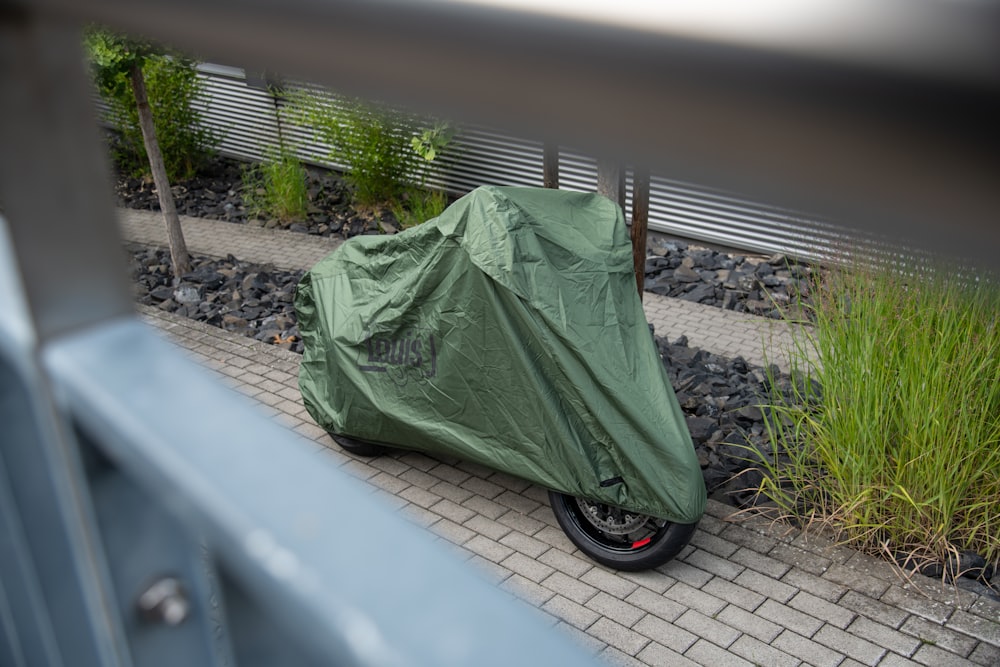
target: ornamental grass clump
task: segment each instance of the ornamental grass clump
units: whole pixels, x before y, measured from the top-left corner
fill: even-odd
[[[768,431],[781,455],[769,460],[761,491],[789,514],[834,526],[848,542],[871,552],[879,552],[919,567],[931,563],[955,563],[962,552],[974,552],[995,564],[1000,556],[1000,285],[994,277],[973,276],[950,267],[900,266],[898,262],[884,269],[853,268],[831,271],[813,290],[814,327],[798,337],[793,352],[792,382],[770,396]]]
[[[292,121],[312,131],[316,138],[329,146],[329,161],[343,169],[345,178],[351,186],[356,207],[362,210],[398,205],[406,206],[408,200],[422,205],[434,199],[428,196],[415,198],[411,196],[415,184],[420,189],[426,184],[428,176],[442,169],[440,157],[450,149],[455,130],[447,123],[417,116],[386,104],[330,94],[317,89],[304,87],[284,93],[287,112]]]
[[[243,203],[250,217],[273,218],[286,225],[296,220],[304,220],[308,212],[309,200],[307,188],[307,172],[299,159],[289,151],[271,152],[261,163],[245,167],[243,171]]]

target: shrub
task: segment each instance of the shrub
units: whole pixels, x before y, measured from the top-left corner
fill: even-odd
[[[269,155],[262,163],[245,167],[243,171],[243,185],[242,198],[248,217],[274,218],[285,224],[295,220],[300,220],[306,218],[309,201],[306,182],[307,176],[305,168],[295,155],[287,151],[281,151]]]
[[[302,89],[287,94],[291,116],[297,122],[314,130],[319,138],[331,147],[330,160],[345,169],[345,178],[352,187],[356,204],[364,209],[401,202],[414,182],[423,184],[433,161],[450,143],[451,132],[447,125],[438,123],[426,129],[428,122],[383,104],[366,102],[355,98],[331,98],[310,90]]]
[[[771,398],[769,429],[777,448],[788,458],[770,460],[762,491],[789,513],[834,525],[854,545],[889,555],[911,554],[917,562],[949,562],[963,550],[975,551],[993,563],[1000,557],[1000,294],[1000,286],[993,277],[963,275],[952,267],[896,266],[877,269],[854,268],[832,272],[814,289],[814,329],[800,336],[793,351],[795,381],[784,393],[774,392]]]
[[[201,116],[193,102],[203,90],[193,62],[180,57],[154,55],[149,57],[143,69],[155,129],[169,179],[173,182],[191,178],[203,167],[213,153],[212,147],[218,143],[220,136],[201,125]],[[139,123],[135,99],[126,77],[123,73],[118,81],[106,82],[99,86],[99,92],[109,108],[110,118],[120,133],[114,145],[114,157],[120,169],[128,175],[137,176],[148,174],[149,167]]]

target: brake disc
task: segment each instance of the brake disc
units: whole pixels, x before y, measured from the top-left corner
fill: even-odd
[[[632,533],[639,529],[648,521],[649,517],[626,510],[588,501],[581,498],[576,498],[576,502],[586,518],[594,527],[607,534],[624,536]]]

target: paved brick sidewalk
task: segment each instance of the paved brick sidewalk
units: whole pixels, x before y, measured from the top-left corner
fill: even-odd
[[[190,252],[215,257],[225,257],[230,253],[242,260],[260,263],[270,263],[281,269],[295,269],[308,268],[331,252],[340,243],[336,240],[280,230],[269,230],[251,225],[181,216],[181,223],[186,243]],[[167,247],[167,238],[162,216],[158,213],[128,209],[118,209],[120,229],[125,240],[146,245]]]
[[[339,450],[304,411],[297,386],[298,355],[144,306],[142,316],[236,390],[252,398],[263,412],[315,443],[317,455],[331,458],[346,472],[369,483],[374,495],[412,521],[428,529],[501,588],[527,604],[540,621],[573,638],[611,664],[669,666],[815,665],[819,666],[1000,665],[1000,604],[923,579],[910,583],[900,580],[888,565],[818,537],[783,531],[759,521],[734,522],[727,506],[712,501],[689,547],[675,560],[649,573],[619,573],[594,564],[575,549],[557,526],[543,489],[476,465],[402,452],[372,459],[355,458]]]
[[[787,370],[788,364],[785,353],[792,345],[791,329],[785,323],[676,299],[645,293],[644,303],[647,319],[654,324],[656,333],[673,341],[682,335],[687,336],[691,345],[725,356],[743,356],[748,362],[762,366],[770,361]],[[262,229],[258,227],[182,216],[181,220],[187,244],[191,252],[217,257],[232,254],[242,260],[274,264],[277,268],[290,269],[309,268],[337,246],[338,241],[292,232]],[[150,245],[166,246],[166,235],[160,213],[119,209],[120,224],[125,240]]]

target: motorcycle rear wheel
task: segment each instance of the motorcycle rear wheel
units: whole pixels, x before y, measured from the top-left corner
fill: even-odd
[[[549,499],[559,525],[574,544],[589,557],[599,563],[618,570],[639,571],[654,568],[665,563],[677,555],[689,543],[697,524],[679,524],[549,490]]]

